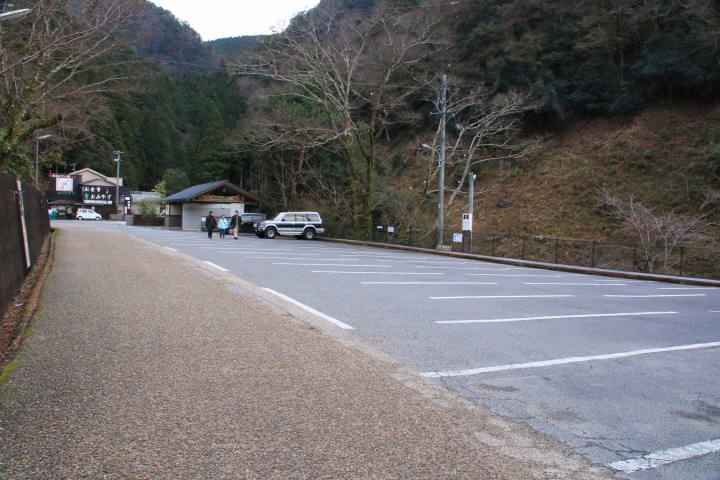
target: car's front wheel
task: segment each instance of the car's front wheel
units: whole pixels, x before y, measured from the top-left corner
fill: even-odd
[[[303,233],[303,238],[307,240],[312,240],[316,237],[316,233],[314,229],[310,228],[307,228]]]
[[[274,228],[270,227],[271,228],[266,229],[265,233],[265,237],[269,239],[273,239],[277,236],[277,232]]]
[[[78,216],[77,219],[78,220],[83,220],[83,217],[82,216]]]
[[[100,220],[100,217],[95,217],[95,220],[98,221]]]

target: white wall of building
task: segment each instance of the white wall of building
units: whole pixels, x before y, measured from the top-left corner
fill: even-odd
[[[207,203],[187,203],[183,205],[183,219],[182,230],[201,230],[202,224],[202,219],[208,215],[210,211],[213,211],[215,217],[219,219],[223,213],[229,221],[236,210],[240,213],[245,213],[244,207],[244,203],[234,203],[230,204],[226,203],[219,204]]]

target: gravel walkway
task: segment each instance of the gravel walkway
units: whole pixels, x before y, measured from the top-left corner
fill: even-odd
[[[551,440],[495,417],[433,384],[343,333],[232,275],[214,272],[200,262],[113,231],[66,223],[56,234],[56,255],[30,335],[11,367],[17,368],[0,387],[0,479],[74,478],[191,479],[222,478],[343,478],[591,479],[608,478],[607,473],[571,456]]]

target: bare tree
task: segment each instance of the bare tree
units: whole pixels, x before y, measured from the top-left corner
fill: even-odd
[[[462,190],[473,167],[481,163],[521,158],[542,147],[541,138],[521,139],[522,114],[540,108],[540,103],[534,99],[530,93],[514,92],[499,94],[481,85],[473,85],[468,87],[461,86],[450,90],[447,102],[447,110],[453,113],[448,122],[448,143],[446,147],[446,169],[459,169],[459,183],[452,188],[448,204],[452,205],[456,197]]]
[[[12,22],[4,22],[0,34],[0,170],[13,171],[27,177],[31,156],[28,140],[34,139],[38,130],[58,125],[63,119],[67,119],[66,131],[82,129],[93,112],[102,111],[97,95],[109,91],[128,79],[121,67],[133,61],[133,55],[117,55],[133,41],[125,29],[131,21],[143,12],[148,4],[143,0],[37,0],[28,5],[33,11],[28,17]],[[55,136],[59,138],[63,132],[59,131]]]
[[[630,231],[637,235],[644,255],[643,265],[637,265],[641,270],[651,272],[660,257],[663,257],[663,268],[667,268],[671,255],[675,249],[687,242],[707,241],[708,237],[702,231],[709,225],[704,215],[679,214],[672,212],[664,214],[656,214],[636,200],[634,196],[630,195],[624,200],[605,191],[600,195],[600,199],[606,206],[610,207],[610,214],[615,218],[625,221]]]
[[[379,9],[372,15],[345,12],[331,17],[321,10],[296,17],[292,25],[282,34],[260,40],[260,55],[253,51],[253,59],[235,66],[238,74],[265,77],[292,87],[278,93],[301,98],[323,111],[326,131],[314,138],[313,145],[331,149],[338,144],[348,168],[348,206],[357,236],[372,234],[372,197],[375,187],[376,143],[396,106],[402,103],[407,95],[419,88],[413,74],[421,59],[439,48],[433,21],[419,15]]]

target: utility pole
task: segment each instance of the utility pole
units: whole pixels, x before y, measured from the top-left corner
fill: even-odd
[[[444,210],[445,182],[444,178],[445,160],[446,128],[446,115],[453,113],[447,110],[446,100],[447,94],[447,81],[446,76],[444,73],[441,78],[441,88],[439,106],[439,111],[430,113],[430,115],[440,115],[440,123],[439,127],[440,133],[440,147],[437,151],[439,160],[439,181],[437,231],[437,245],[443,245],[444,223]],[[431,147],[423,145],[424,148],[436,150]]]
[[[444,222],[444,207],[445,185],[444,175],[445,167],[445,154],[446,132],[446,119],[447,111],[446,106],[447,84],[446,74],[443,74],[441,80],[440,120],[440,133],[439,168],[439,186],[438,230],[438,244],[443,244]]]
[[[119,214],[121,213],[121,209],[119,201],[119,190],[120,172],[121,154],[124,152],[118,151],[112,152],[118,156],[115,160],[117,163],[116,187],[116,200],[115,198],[117,213]]]

